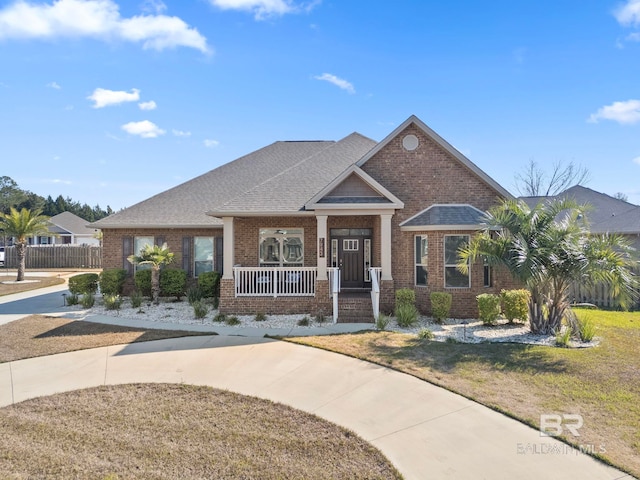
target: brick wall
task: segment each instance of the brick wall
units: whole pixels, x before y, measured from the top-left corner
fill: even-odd
[[[411,124],[380,151],[365,163],[362,168],[405,203],[405,208],[396,212],[392,219],[392,272],[395,288],[413,288],[416,292],[417,303],[422,312],[430,314],[429,294],[433,291],[449,291],[453,296],[452,316],[467,318],[478,316],[475,296],[480,293],[496,293],[510,285],[511,279],[502,273],[494,271],[492,288],[483,287],[483,267],[480,262],[473,265],[471,271],[471,288],[453,289],[444,287],[444,234],[465,234],[474,235],[475,231],[405,232],[400,230],[400,224],[433,204],[469,204],[481,210],[486,210],[499,201],[501,195],[427,136],[418,128]],[[415,287],[414,238],[415,234],[425,234],[429,237],[428,287]],[[419,147],[413,151],[404,150],[402,140],[408,133],[419,137]]]

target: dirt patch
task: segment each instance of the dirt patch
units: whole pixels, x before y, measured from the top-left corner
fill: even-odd
[[[7,276],[0,276],[0,296],[24,292],[61,284],[65,283],[65,279],[57,276],[29,277],[25,277],[25,281],[21,282],[15,282],[15,275]]]
[[[329,478],[386,479],[402,477],[380,452],[352,432],[307,413],[268,401],[210,388],[181,385],[146,384],[103,387],[61,394],[27,401],[0,410],[3,433],[0,437],[0,477],[5,478],[199,479],[204,478],[229,479],[324,479]]]
[[[162,330],[125,327],[39,315],[34,315],[0,326],[0,363],[41,356],[99,347],[188,336],[203,335],[211,335],[216,333],[195,332],[178,330]]]

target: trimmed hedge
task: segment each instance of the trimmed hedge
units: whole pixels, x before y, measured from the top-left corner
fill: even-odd
[[[136,271],[134,279],[136,288],[143,296],[147,297],[151,297],[152,293],[151,288],[151,269],[145,269]]]
[[[396,308],[400,306],[411,305],[415,306],[416,300],[416,296],[414,290],[407,288],[403,288],[396,290],[395,295]]]
[[[503,312],[505,316],[511,324],[516,319],[526,322],[528,318],[529,311],[528,310],[528,305],[530,298],[530,292],[525,289],[518,289],[514,290],[502,290],[501,294],[503,306]]]
[[[160,271],[160,295],[166,297],[175,297],[179,300],[185,293],[186,285],[186,278],[187,276],[186,271],[179,269],[167,269]]]
[[[438,323],[442,323],[445,319],[449,317],[449,313],[451,308],[452,300],[452,296],[450,293],[442,292],[432,292],[430,295],[431,306],[432,312],[432,316],[436,319]]]
[[[210,272],[204,272],[199,275],[197,280],[198,286],[201,290],[205,298],[209,298],[213,297],[215,298],[219,297],[220,281],[220,276],[219,272],[212,271]]]
[[[495,325],[498,318],[501,312],[500,303],[501,299],[499,295],[484,293],[476,296],[479,312],[479,316],[484,325]]]
[[[122,293],[127,274],[126,270],[122,269],[107,269],[100,273],[99,280],[100,290],[103,295],[118,295]]]
[[[87,273],[83,274],[80,274],[69,278],[68,285],[69,283],[69,290],[72,294],[76,295],[85,294],[95,294],[98,287],[98,283],[99,275],[95,273]]]

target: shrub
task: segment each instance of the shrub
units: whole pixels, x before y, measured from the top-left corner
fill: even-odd
[[[452,296],[450,293],[442,292],[432,292],[430,296],[432,315],[438,323],[442,323],[442,321],[449,317],[449,313],[451,308],[452,300]]]
[[[73,294],[77,295],[90,293],[95,294],[97,290],[98,286],[98,274],[92,273],[87,273],[83,274],[79,274],[69,278],[69,291]]]
[[[196,301],[191,304],[193,308],[194,312],[194,315],[196,319],[200,319],[205,318],[208,312],[208,307],[206,303],[202,300],[197,300],[199,301]]]
[[[556,346],[563,347],[568,347],[570,339],[572,334],[572,330],[570,326],[566,326],[565,328],[556,333],[556,338],[555,342]]]
[[[90,293],[85,293],[87,294],[84,294],[80,302],[83,307],[86,308],[91,308],[94,306],[95,302],[95,298],[94,294]]]
[[[211,272],[204,272],[199,275],[197,280],[198,286],[202,291],[205,298],[219,297],[220,281],[220,273],[213,271]]]
[[[259,322],[265,321],[267,318],[266,314],[263,312],[257,312],[255,316],[254,321]]]
[[[196,302],[201,300],[205,297],[201,288],[197,286],[196,286],[189,288],[187,291],[187,297],[189,304],[193,305]]]
[[[415,291],[411,289],[407,288],[404,288],[396,290],[395,295],[396,307],[400,305],[411,305],[415,306],[416,300]]]
[[[225,314],[221,313],[217,313],[214,317],[213,321],[216,322],[218,322],[225,323],[227,319]]]
[[[426,340],[433,340],[435,337],[434,333],[429,329],[427,328],[423,328],[417,333],[418,338]]]
[[[74,293],[70,293],[70,294],[66,296],[66,303],[69,307],[70,306],[78,305],[79,301],[79,299],[78,295]]]
[[[326,318],[323,312],[321,311],[317,313],[315,317],[315,321],[320,324],[322,324],[326,322]]]
[[[388,327],[390,320],[389,316],[386,315],[382,313],[379,313],[378,318],[377,318],[375,323],[376,329],[383,331],[384,330]]]
[[[229,326],[233,326],[240,325],[241,323],[237,316],[230,316],[232,317],[227,317],[225,321],[225,324]]]
[[[137,289],[143,296],[147,297],[151,297],[152,293],[151,284],[151,269],[137,270],[134,277],[135,284]]]
[[[398,326],[403,327],[412,327],[417,323],[418,319],[418,312],[415,305],[406,303],[401,303],[396,305],[395,313],[396,319]]]
[[[525,289],[518,289],[516,290],[502,290],[501,294],[503,306],[503,313],[511,324],[515,318],[524,322],[528,319],[528,304],[530,297],[530,292]]]
[[[571,327],[573,332],[577,334],[579,338],[582,342],[589,342],[593,340],[597,328],[591,316],[586,312],[581,312],[578,317],[573,310],[569,310],[569,312],[566,316],[568,323]]]
[[[215,296],[214,298],[213,296],[213,309],[218,309],[219,305],[219,296]]]
[[[133,291],[130,295],[130,300],[132,308],[140,308],[142,304],[143,301],[143,297],[141,293],[136,290],[137,291]]]
[[[476,296],[479,312],[479,316],[484,325],[495,325],[501,310],[500,305],[501,299],[499,295],[491,294],[481,294]]]
[[[122,298],[118,295],[104,295],[103,300],[104,306],[106,310],[120,310],[122,303]]]
[[[297,322],[297,325],[300,326],[309,326],[311,322],[310,323],[310,319],[306,316],[305,316]]]
[[[99,276],[99,282],[100,290],[103,295],[107,294],[122,294],[123,287],[126,279],[127,273],[125,269],[106,269],[108,270],[103,270]]]
[[[168,297],[175,297],[179,300],[185,293],[186,281],[187,276],[186,271],[178,269],[167,269],[165,270],[161,270],[160,275],[160,286],[161,296]]]

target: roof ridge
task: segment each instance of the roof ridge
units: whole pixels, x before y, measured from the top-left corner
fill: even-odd
[[[232,203],[239,198],[249,193],[282,176],[286,173],[313,159],[313,158],[330,150],[342,144],[342,142],[355,135],[358,135],[363,138],[368,139],[364,136],[355,132],[337,141],[328,141],[330,145],[304,158],[287,168],[253,186],[249,189],[238,195],[228,199],[226,202],[217,205],[211,208],[210,211],[214,211],[227,205]],[[356,163],[357,159],[353,162]]]

